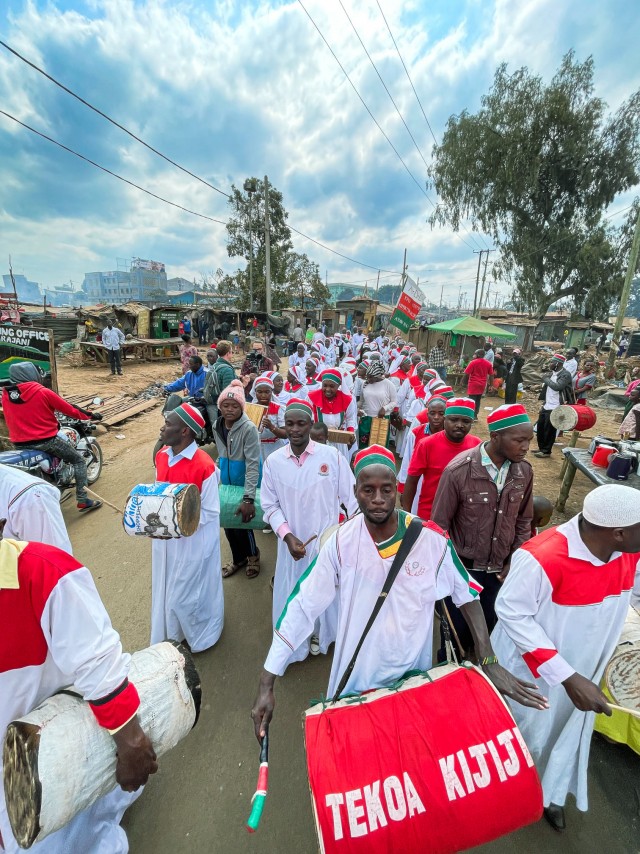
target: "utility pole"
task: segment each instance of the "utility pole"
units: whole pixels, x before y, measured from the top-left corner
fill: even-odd
[[[442,305],[443,293],[444,285],[442,285],[441,290],[440,300],[439,307],[439,321],[443,320],[442,319]]]
[[[608,357],[606,374],[608,374],[613,368],[621,332],[630,294],[632,282],[637,267],[640,250],[640,210],[636,220],[634,235],[629,256],[629,260],[622,291],[617,318],[615,323],[611,345]]]
[[[266,313],[271,315],[271,282],[270,259],[270,232],[269,209],[269,189],[268,178],[265,174],[264,181],[265,209],[265,271],[266,293]]]
[[[256,179],[251,178],[245,180],[243,188],[249,197],[249,252],[250,256],[249,261],[249,310],[253,310],[254,306],[253,293],[253,254],[252,211],[252,201],[253,195],[257,190],[257,184]]]
[[[11,256],[9,256],[9,267],[10,277],[12,285],[14,296],[15,302],[15,306],[16,312],[18,309],[18,298],[15,280],[12,268]]]
[[[376,288],[376,297],[377,299],[379,285],[380,275],[380,270],[378,270]]]
[[[478,267],[477,271],[475,288],[473,308],[473,314],[475,317],[477,306],[478,290],[479,286],[480,272],[482,257],[485,250],[473,250],[475,254],[479,254]]]
[[[477,313],[474,309],[474,316],[479,315],[480,310],[482,306],[486,276],[488,260],[488,256],[490,252],[494,252],[496,250],[490,250],[488,249],[483,251],[485,254],[484,268],[481,288],[480,297],[477,307]]]
[[[403,264],[403,268],[401,282],[401,292],[404,288],[404,285],[406,280],[407,260],[407,250],[405,247],[404,253]]]

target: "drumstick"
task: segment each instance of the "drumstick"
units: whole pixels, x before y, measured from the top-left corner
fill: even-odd
[[[124,510],[123,510],[96,493],[92,490],[87,487],[86,491],[93,496],[122,515],[124,515]]]
[[[445,613],[446,619],[452,631],[460,653],[462,660],[465,656],[465,651],[462,645],[450,615],[444,599],[442,601],[442,605]]]
[[[268,729],[265,728],[265,734],[262,739],[260,753],[260,764],[257,787],[252,799],[252,807],[250,815],[246,825],[247,829],[250,833],[254,833],[258,829],[265,803],[268,789]]]
[[[636,710],[629,708],[621,706],[608,702],[608,705],[610,709],[626,713],[636,718],[640,719],[640,710]]]
[[[312,535],[307,541],[303,543],[303,548],[310,544],[312,541],[318,537],[318,536],[317,532],[316,534]]]

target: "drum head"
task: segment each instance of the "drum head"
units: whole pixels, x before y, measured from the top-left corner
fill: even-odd
[[[574,429],[578,421],[578,413],[570,405],[562,405],[557,407],[551,412],[550,419],[551,423],[557,430],[570,431]]]
[[[180,509],[180,530],[184,536],[190,536],[194,534],[198,528],[200,522],[201,502],[199,490],[194,484],[189,484],[184,491],[184,497],[181,496]]]
[[[605,683],[614,701],[618,705],[640,711],[640,649],[635,645],[629,649],[614,655],[605,672]]]

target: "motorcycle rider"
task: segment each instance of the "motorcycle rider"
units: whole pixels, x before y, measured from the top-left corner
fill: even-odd
[[[9,368],[10,385],[5,387],[2,394],[2,408],[11,441],[16,448],[31,448],[43,451],[72,465],[74,469],[77,505],[79,511],[85,513],[99,508],[103,502],[89,499],[86,491],[87,481],[87,465],[81,453],[68,442],[58,436],[59,426],[55,413],[59,412],[77,420],[101,420],[101,415],[80,409],[72,405],[42,384],[43,375],[35,365],[30,362],[13,363]]]
[[[189,396],[196,398],[202,398],[205,381],[207,376],[207,372],[203,367],[203,363],[201,357],[192,355],[189,359],[189,370],[175,381],[164,386],[164,391],[168,393],[185,390]]]

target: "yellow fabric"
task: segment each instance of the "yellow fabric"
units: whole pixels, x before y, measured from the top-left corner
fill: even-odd
[[[628,714],[614,710],[611,717],[601,714],[596,715],[595,730],[605,736],[619,743],[626,744],[640,756],[640,720]],[[602,683],[601,688],[603,692],[611,702],[615,702],[606,686]]]
[[[9,539],[2,539],[0,542],[0,589],[19,589],[18,572],[18,557],[27,545],[26,542],[17,541]]]

